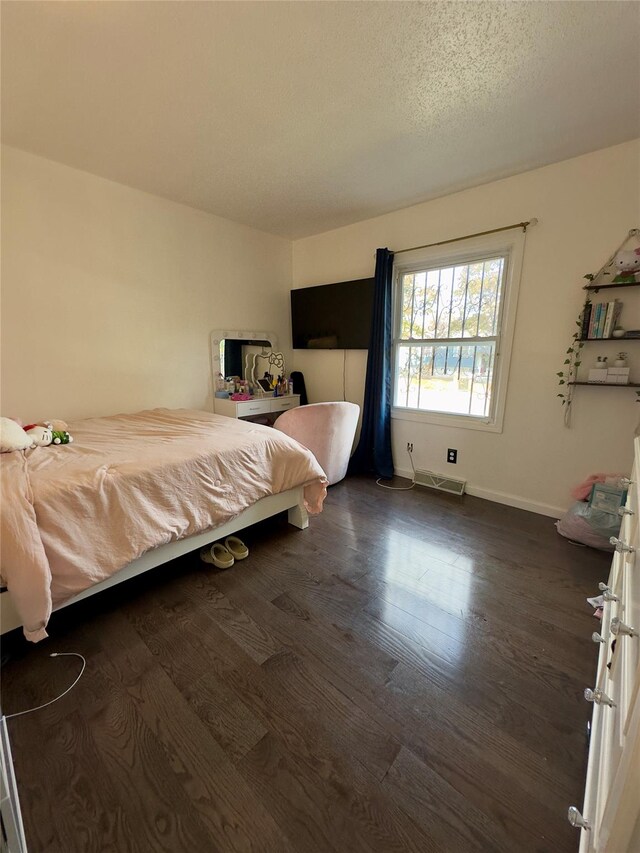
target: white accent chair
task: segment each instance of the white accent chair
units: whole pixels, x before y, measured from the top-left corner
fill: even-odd
[[[354,442],[360,410],[359,405],[348,402],[327,402],[307,405],[288,410],[277,418],[274,427],[293,438],[312,452],[325,472],[330,485],[337,483],[345,477]]]

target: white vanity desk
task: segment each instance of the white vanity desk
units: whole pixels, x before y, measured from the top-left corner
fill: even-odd
[[[214,397],[214,414],[235,418],[242,418],[271,413],[279,413],[300,405],[300,395],[294,394],[277,397],[256,397],[246,401],[237,401]]]
[[[225,374],[224,355],[224,344],[226,340],[243,346],[242,362],[244,378],[258,379],[265,367],[269,367],[269,356],[277,347],[277,339],[275,333],[267,331],[227,330],[215,330],[210,333],[213,388],[219,374]],[[300,394],[292,394],[275,397],[269,394],[244,401],[234,401],[230,399],[214,397],[213,406],[215,414],[241,419],[270,414],[277,414],[300,405]],[[256,363],[256,353],[265,360],[258,372],[258,376],[251,376],[250,372]],[[284,373],[284,359],[278,366],[282,370],[274,371]],[[263,354],[259,354],[262,347]]]

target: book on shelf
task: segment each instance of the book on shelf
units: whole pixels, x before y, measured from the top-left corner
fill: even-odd
[[[612,315],[612,303],[605,303],[605,309],[603,313],[604,319],[602,325],[602,333],[601,337],[603,338],[610,337],[607,333],[607,328],[610,324]]]
[[[600,309],[597,328],[596,329],[596,337],[600,340],[603,336],[604,322],[606,314],[607,307],[607,303],[600,303]]]
[[[615,327],[615,323],[619,315],[619,310],[620,304],[617,299],[608,303],[603,334],[603,338],[610,338]]]
[[[604,333],[606,322],[607,315],[609,310],[609,303],[603,303],[598,331],[598,338],[604,338]]]
[[[592,306],[589,328],[587,338],[591,339],[595,338],[595,332],[596,322],[599,310],[599,303]]]
[[[583,339],[588,338],[591,318],[592,312],[592,304],[590,301],[586,301],[581,318],[581,330],[580,337]]]
[[[604,337],[604,330],[607,312],[608,310],[608,303],[602,303],[597,335],[600,340]]]
[[[617,299],[611,301],[599,303],[590,306],[586,306],[582,316],[581,337],[589,339],[608,339],[612,337],[613,330],[615,329],[622,309],[622,303]],[[591,309],[587,313],[587,308]],[[585,327],[587,331],[585,335]]]

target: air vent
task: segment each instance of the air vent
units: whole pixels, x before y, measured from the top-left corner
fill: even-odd
[[[465,490],[466,481],[452,478],[444,475],[440,475],[416,468],[415,479],[416,484],[425,487],[437,489],[451,494],[460,495],[464,494]]]

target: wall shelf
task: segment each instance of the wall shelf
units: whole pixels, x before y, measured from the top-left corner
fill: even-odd
[[[607,369],[592,373],[580,367],[586,356],[585,343],[607,343],[612,351],[626,349],[626,343],[640,339],[640,327],[626,330],[630,337],[617,337],[613,335],[613,330],[625,334],[619,320],[622,303],[618,298],[608,297],[597,302],[592,295],[603,291],[640,287],[640,277],[637,273],[637,260],[634,254],[632,261],[632,270],[627,271],[626,247],[633,237],[635,242],[629,252],[640,252],[640,229],[635,228],[630,230],[620,245],[595,275],[588,275],[581,289],[586,292],[583,296],[583,308],[577,319],[570,346],[566,351],[563,368],[556,373],[561,387],[557,397],[561,399],[564,410],[564,421],[566,428],[571,425],[572,402],[576,387],[581,386],[634,389],[636,402],[640,402],[640,382],[629,382],[622,384],[615,381],[595,382],[586,381],[586,376],[604,376],[609,379],[629,378],[629,370],[608,373],[607,358],[603,363]],[[596,328],[601,333],[606,328],[607,337],[591,337],[588,332],[593,333]],[[626,357],[621,353],[620,359]],[[581,373],[585,379],[579,378]]]
[[[584,290],[597,292],[600,290],[604,290],[620,288],[631,287],[640,287],[640,282],[618,282],[620,283],[604,284],[597,284],[599,285],[590,284],[583,286]]]
[[[609,337],[607,338],[579,338],[576,340],[583,342],[596,342],[615,341],[619,343],[632,341],[636,341],[640,340],[640,337]]]
[[[575,386],[576,385],[595,387],[605,387],[628,388],[640,387],[640,383],[635,383],[631,382],[624,384],[619,383],[599,382],[575,381],[571,381],[566,384]]]

